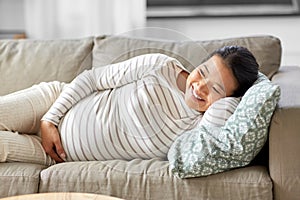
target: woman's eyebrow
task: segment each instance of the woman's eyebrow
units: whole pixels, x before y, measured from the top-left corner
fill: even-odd
[[[208,73],[209,73],[209,72],[208,68],[206,64],[203,64],[203,65]]]

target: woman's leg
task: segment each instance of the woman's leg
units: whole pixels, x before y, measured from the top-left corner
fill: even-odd
[[[45,113],[60,94],[65,84],[58,82],[52,82],[48,83],[41,83],[24,90],[19,91],[5,96],[0,96],[0,162],[10,162],[14,161],[34,163],[39,164],[50,165],[55,163],[45,152],[42,147],[40,137],[36,135],[27,135],[30,134],[35,134],[39,133],[40,120]],[[27,134],[20,134],[25,133]]]
[[[55,162],[50,156],[46,154],[41,144],[41,138],[35,135],[20,134],[17,132],[4,131],[0,131],[0,162],[22,162],[38,164],[47,165],[47,166],[55,164]]]
[[[40,125],[40,121],[42,117],[48,110],[53,103],[57,98],[61,92],[65,84],[55,81],[54,82],[44,83],[44,82],[26,89],[0,97],[0,130],[12,131],[16,131],[21,133],[32,134],[37,134],[39,130]]]

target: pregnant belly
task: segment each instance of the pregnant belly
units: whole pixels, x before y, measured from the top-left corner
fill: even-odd
[[[102,156],[97,153],[99,148],[99,134],[100,131],[99,126],[99,122],[97,122],[97,114],[99,103],[99,101],[103,98],[104,92],[102,93],[96,93],[89,96],[82,100],[69,110],[68,112],[61,121],[59,125],[59,129],[61,137],[61,141],[66,152],[68,161],[76,161],[95,160],[99,160],[103,159]]]

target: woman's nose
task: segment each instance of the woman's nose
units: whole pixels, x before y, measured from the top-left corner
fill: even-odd
[[[195,85],[195,89],[201,93],[202,94],[207,95],[209,91],[207,86],[207,82],[206,84],[205,80],[200,80],[202,81],[198,81]]]

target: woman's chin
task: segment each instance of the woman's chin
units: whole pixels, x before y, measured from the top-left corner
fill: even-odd
[[[204,108],[206,107],[200,104],[205,104],[205,101],[199,101],[201,102],[197,101],[194,101],[190,99],[186,99],[186,103],[190,108],[200,112],[204,112],[206,109]]]

